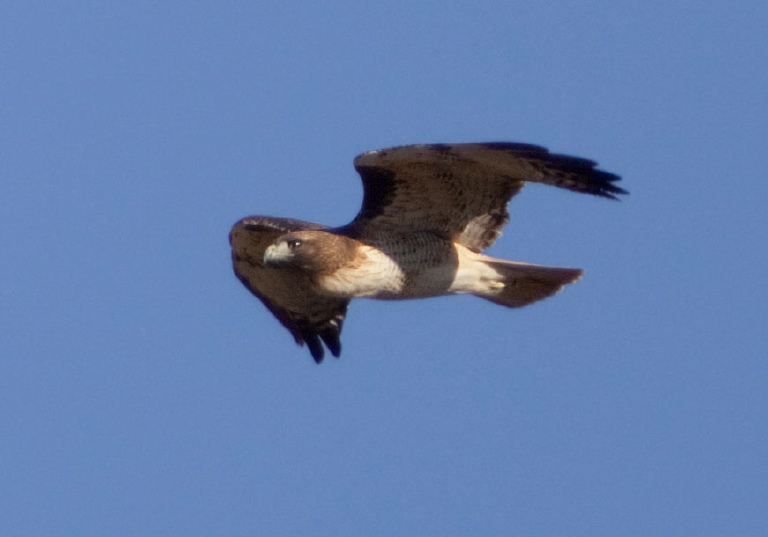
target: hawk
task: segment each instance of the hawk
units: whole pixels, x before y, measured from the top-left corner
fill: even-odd
[[[627,192],[614,184],[620,177],[596,168],[595,161],[550,153],[544,147],[516,142],[412,145],[367,152],[355,158],[354,165],[363,182],[364,194],[361,210],[349,224],[334,228],[293,219],[258,216],[245,217],[234,225],[229,236],[235,274],[293,336],[298,346],[306,345],[317,364],[324,359],[324,344],[334,357],[341,356],[340,336],[350,300],[363,297],[386,300],[414,299],[459,294],[471,294],[509,308],[520,308],[555,294],[565,286],[582,278],[581,269],[548,267],[493,258],[481,253],[494,243],[509,220],[507,204],[530,181],[612,199]]]

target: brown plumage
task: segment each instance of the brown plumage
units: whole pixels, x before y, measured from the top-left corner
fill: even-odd
[[[414,145],[364,153],[354,160],[363,181],[364,195],[361,211],[351,223],[338,229],[291,219],[252,216],[237,222],[229,234],[235,273],[292,334],[299,345],[307,344],[316,363],[323,361],[323,342],[336,358],[341,353],[340,332],[351,298],[403,299],[469,293],[508,307],[521,307],[552,295],[582,276],[580,269],[551,268],[491,258],[480,253],[492,245],[508,221],[507,204],[530,181],[614,199],[627,192],[613,184],[620,177],[597,169],[593,161],[549,153],[546,149],[528,144],[490,143]]]

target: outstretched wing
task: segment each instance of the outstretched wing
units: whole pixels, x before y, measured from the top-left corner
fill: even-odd
[[[289,219],[254,216],[242,219],[234,225],[230,234],[234,272],[240,280],[272,313],[291,333],[299,345],[307,344],[314,360],[319,363],[324,359],[323,341],[334,356],[339,357],[341,350],[340,336],[349,301],[320,296],[313,292],[307,275],[298,270],[265,267],[263,263],[264,250],[280,235],[293,231],[326,229],[325,226]]]
[[[522,188],[526,182],[539,182],[575,191],[614,199],[627,192],[613,184],[619,176],[595,168],[596,163],[586,159],[548,153],[547,149],[534,145],[510,143],[478,143],[474,144],[442,144],[406,146],[364,153],[355,159],[355,168],[361,175],[364,187],[364,200],[359,214],[347,228],[348,232],[359,237],[376,236],[396,229],[427,230],[446,236],[475,251],[481,251],[491,246],[509,220],[507,204]]]

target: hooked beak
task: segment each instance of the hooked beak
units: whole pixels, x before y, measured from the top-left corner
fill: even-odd
[[[292,253],[285,242],[281,242],[281,243],[269,245],[264,251],[263,262],[265,266],[272,266],[284,264],[290,262],[292,259]]]

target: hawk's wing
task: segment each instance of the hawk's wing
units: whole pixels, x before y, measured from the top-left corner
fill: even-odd
[[[511,198],[521,190],[526,181],[544,183],[575,191],[616,199],[616,195],[627,193],[613,184],[620,177],[595,168],[594,161],[575,157],[551,154],[544,148],[535,145],[508,143],[412,145],[364,153],[356,158],[354,163],[363,180],[364,198],[360,212],[346,230],[352,235],[360,237],[373,236],[400,228],[407,231],[426,230],[441,234],[477,252],[492,246],[509,219],[507,205]]]
[[[325,355],[321,339],[335,357],[339,357],[341,350],[340,336],[349,301],[320,296],[312,292],[308,276],[300,271],[287,268],[268,268],[263,265],[264,250],[279,236],[292,231],[326,229],[326,226],[288,219],[255,216],[242,219],[231,229],[230,240],[235,274],[246,287],[265,304],[273,314],[291,333],[299,345],[307,344],[315,362],[320,363]]]

